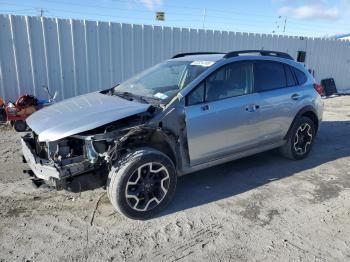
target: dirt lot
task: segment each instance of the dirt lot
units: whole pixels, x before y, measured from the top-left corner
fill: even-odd
[[[309,158],[297,162],[284,159],[274,152],[268,152],[213,168],[180,178],[175,198],[171,205],[157,218],[145,222],[133,221],[115,213],[103,189],[77,194],[33,189],[29,180],[22,172],[23,166],[20,157],[19,135],[7,128],[1,128],[0,133],[0,261],[140,261],[228,261],[350,261],[350,96],[326,99],[324,120],[313,150]]]

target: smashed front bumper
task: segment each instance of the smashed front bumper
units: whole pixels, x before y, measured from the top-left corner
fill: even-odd
[[[31,145],[33,138],[29,137],[21,137],[22,150],[24,159],[29,166],[36,180],[40,180],[50,185],[55,187],[57,189],[61,189],[66,187],[67,181],[75,177],[86,173],[94,170],[96,168],[90,162],[86,160],[81,162],[63,166],[60,166],[49,160],[41,158],[36,154],[35,150]]]
[[[29,144],[26,140],[25,138],[21,138],[21,140],[23,156],[30,168],[33,172],[35,176],[41,179],[48,181],[51,179],[60,179],[60,173],[54,165],[47,160],[37,157],[34,153]]]

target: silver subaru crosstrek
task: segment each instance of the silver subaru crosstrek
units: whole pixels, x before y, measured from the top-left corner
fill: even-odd
[[[32,131],[22,138],[23,155],[30,168],[27,172],[37,186],[50,186],[75,192],[105,186],[111,202],[115,208],[128,217],[136,219],[146,219],[153,216],[170,202],[174,194],[178,176],[278,147],[283,156],[293,159],[303,159],[309,154],[322,118],[323,104],[320,94],[321,88],[302,64],[294,61],[289,54],[274,51],[246,50],[227,53],[187,53],[176,55],[171,59],[155,66],[110,89],[80,96],[66,100],[39,111],[28,118],[27,123]]]

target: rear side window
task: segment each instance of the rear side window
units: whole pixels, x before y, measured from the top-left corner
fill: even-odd
[[[293,67],[293,70],[296,77],[298,81],[299,85],[301,85],[305,83],[307,81],[307,77],[304,72]]]
[[[255,76],[254,87],[256,92],[260,92],[277,89],[281,88],[286,87],[286,77],[284,67],[282,63],[275,62],[269,61],[256,61],[254,67],[254,78]]]
[[[287,86],[289,87],[298,85],[298,83],[297,83],[292,70],[290,66],[286,65],[284,65],[286,76]]]

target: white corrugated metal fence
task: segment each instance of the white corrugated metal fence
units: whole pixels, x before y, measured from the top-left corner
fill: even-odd
[[[56,90],[60,93],[58,99],[62,99],[89,92],[108,88],[140,71],[166,59],[177,53],[199,51],[216,51],[225,52],[234,50],[257,49],[273,50],[287,52],[296,58],[298,51],[306,51],[306,67],[315,70],[315,77],[318,82],[323,78],[334,77],[339,90],[350,89],[350,42],[330,39],[318,39],[270,35],[241,33],[196,29],[163,27],[146,25],[137,25],[79,20],[46,18],[23,16],[0,15],[0,96],[8,100],[14,100],[21,94],[27,93],[36,95],[42,98],[46,95],[41,86],[48,86],[52,92]]]

